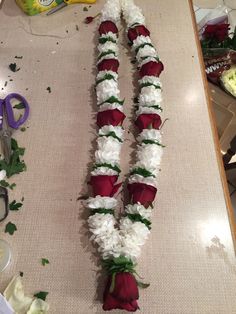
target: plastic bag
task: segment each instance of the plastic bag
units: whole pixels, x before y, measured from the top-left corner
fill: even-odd
[[[198,24],[199,36],[203,54],[207,78],[213,83],[218,85],[228,93],[235,97],[236,97],[236,29],[232,32],[232,27],[229,22],[228,13],[228,9],[224,6],[220,6],[213,10]]]

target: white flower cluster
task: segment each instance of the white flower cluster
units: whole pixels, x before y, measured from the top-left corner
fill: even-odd
[[[142,11],[139,7],[134,4],[133,0],[121,0],[121,6],[123,13],[123,15],[128,27],[129,27],[136,23],[141,24],[145,24],[145,18],[142,13]]]
[[[91,239],[98,245],[98,249],[104,259],[124,256],[135,261],[141,252],[141,247],[145,242],[150,232],[149,225],[152,211],[151,207],[146,208],[139,203],[127,205],[125,209],[125,216],[120,220],[119,228],[116,228],[117,222],[114,216],[110,213],[117,205],[117,200],[112,197],[107,197],[97,196],[86,200],[86,206],[95,213],[88,218],[89,229],[92,234]],[[137,138],[139,145],[136,153],[137,161],[133,167],[133,171],[128,180],[130,184],[135,183],[140,183],[156,187],[156,178],[160,165],[162,155],[161,134],[159,130],[153,129],[144,129]],[[95,154],[96,166],[91,175],[119,175],[120,152],[124,134],[124,129],[120,126],[105,125],[99,129],[97,142],[98,148]],[[118,74],[112,71],[100,71],[97,75],[97,82],[96,89],[99,112],[110,110],[117,109],[123,112],[123,107],[119,100],[120,92],[118,85]],[[154,113],[160,115],[161,111],[162,91],[162,86],[159,78],[154,76],[144,76],[139,82],[141,90],[139,97],[139,107],[136,113],[137,116],[144,113]],[[101,21],[109,20],[115,23],[119,22],[122,7],[124,17],[128,26],[131,27],[135,24],[145,24],[145,19],[140,8],[136,6],[132,0],[107,0],[101,15]],[[156,49],[152,46],[150,37],[140,35],[133,41],[133,50],[137,53],[136,57],[138,62],[139,67],[150,61],[157,61],[158,57]],[[118,59],[118,37],[114,34],[110,32],[101,36],[98,47],[99,56],[99,61],[110,58],[114,59]]]
[[[101,21],[112,21],[115,23],[119,22],[120,20],[121,11],[120,0],[107,0],[104,6],[102,11],[101,12]]]

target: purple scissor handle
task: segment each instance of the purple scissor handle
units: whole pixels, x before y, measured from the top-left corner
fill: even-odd
[[[0,99],[0,136],[2,144],[3,151],[6,162],[8,163],[10,162],[11,154],[11,141],[12,129],[18,129],[27,119],[29,115],[29,106],[25,98],[22,96],[16,93],[11,93],[4,99]],[[17,120],[15,120],[13,108],[11,102],[14,98],[15,99],[19,101],[23,104],[24,110],[24,114]]]
[[[0,119],[0,129],[2,129],[3,125],[4,112],[4,108],[5,108],[6,114],[7,123],[10,127],[14,129],[18,129],[27,119],[29,115],[29,107],[28,103],[24,97],[16,93],[10,93],[5,99],[1,100],[0,101],[0,115],[3,119]],[[22,117],[21,117],[17,120],[15,120],[14,115],[14,113],[11,102],[14,98],[15,99],[21,102],[24,106],[24,113]]]

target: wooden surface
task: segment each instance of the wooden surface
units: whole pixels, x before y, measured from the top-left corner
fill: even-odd
[[[27,171],[13,179],[17,185],[10,198],[19,200],[24,194],[24,208],[18,212],[10,213],[8,220],[14,222],[19,230],[12,236],[4,234],[5,222],[0,225],[1,235],[12,247],[13,259],[9,268],[0,275],[0,291],[4,289],[12,276],[19,271],[24,271],[24,283],[28,294],[42,290],[47,291],[52,314],[79,314],[102,313],[100,301],[102,282],[96,274],[99,264],[95,249],[90,245],[85,218],[87,214],[82,204],[75,200],[85,189],[88,170],[92,163],[93,143],[95,137],[94,118],[96,110],[93,85],[95,77],[95,67],[96,23],[85,25],[81,22],[85,16],[97,14],[105,1],[99,1],[87,12],[83,12],[84,5],[69,6],[48,19],[44,16],[27,17],[16,7],[13,0],[6,0],[0,14],[0,88],[9,80],[8,74],[14,79],[1,92],[1,98],[11,92],[18,92],[25,96],[31,105],[31,114],[26,133],[17,132],[15,136],[21,145],[26,147]],[[209,107],[193,27],[190,7],[187,0],[173,1],[148,0],[136,2],[142,7],[155,44],[166,68],[163,76],[165,117],[170,119],[164,128],[164,142],[166,146],[159,182],[159,190],[153,218],[152,233],[139,261],[138,272],[151,284],[149,288],[140,292],[141,314],[227,314],[236,313],[236,269],[234,249],[222,183],[224,178],[220,161],[217,157],[209,114]],[[131,117],[133,92],[131,55],[125,46],[126,38],[121,34],[122,43],[120,77],[121,93],[126,100],[126,114]],[[132,161],[131,157],[133,138],[127,131],[127,140],[123,152],[123,174],[127,172]],[[16,73],[9,72],[8,65],[14,61],[22,68]],[[39,263],[42,257],[50,259],[50,265],[44,267]],[[131,126],[128,118],[125,123],[126,131]],[[22,60],[14,59],[16,55],[24,56]],[[46,89],[49,85],[52,91],[50,95]]]

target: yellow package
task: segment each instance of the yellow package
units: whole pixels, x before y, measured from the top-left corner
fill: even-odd
[[[67,4],[84,3],[91,4],[96,2],[96,0],[16,0],[16,2],[18,5],[26,14],[31,15],[35,15],[44,11],[45,11],[49,10],[65,1],[66,5]]]

